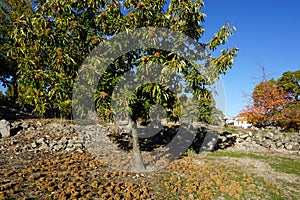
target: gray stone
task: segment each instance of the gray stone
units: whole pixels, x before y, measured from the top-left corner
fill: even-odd
[[[227,137],[223,136],[221,136],[218,138],[222,141],[220,142],[225,142],[227,139]]]
[[[266,148],[271,148],[272,144],[273,145],[275,144],[269,139],[265,140],[262,144],[261,142],[262,146],[264,146]]]
[[[50,148],[54,147],[57,143],[55,142],[51,142],[49,145]]]
[[[275,135],[273,139],[275,141],[281,141],[282,142],[284,138],[282,135],[278,134],[279,135]]]
[[[280,147],[284,145],[283,144],[282,141],[278,141],[275,143],[276,147]]]
[[[45,143],[45,138],[38,138],[40,139],[36,140],[36,143],[40,144]]]
[[[41,149],[47,149],[49,147],[46,143],[42,143],[40,147],[38,148]]]
[[[300,149],[300,145],[298,143],[294,143],[293,145],[292,143],[292,149],[290,150],[296,151]]]
[[[58,144],[53,147],[53,148],[55,151],[59,151],[59,150],[63,149],[63,145]]]
[[[39,121],[37,121],[36,125],[40,127],[42,126],[42,123]]]
[[[244,134],[239,136],[241,139],[245,139],[249,137],[249,135],[248,134]]]
[[[291,144],[286,144],[285,146],[287,150],[292,150],[293,149],[293,145]]]
[[[77,143],[73,145],[75,146],[73,147],[78,148],[82,148],[82,144],[81,143]]]
[[[245,141],[244,140],[240,138],[237,138],[236,141],[237,143],[241,143]]]
[[[74,143],[73,140],[69,140],[67,144],[67,147],[73,147]]]
[[[37,145],[34,141],[32,144],[31,142],[31,147],[34,148],[38,147],[37,146]]]
[[[217,143],[218,137],[218,135],[216,134],[206,134],[206,135],[203,142],[201,147],[200,152],[203,151],[213,151]]]
[[[8,137],[10,136],[10,132],[11,128],[10,127],[10,123],[7,121],[3,119],[3,120],[0,121],[0,133],[1,137]]]
[[[283,139],[283,143],[287,144],[291,142],[291,139],[288,137],[286,137]]]
[[[274,136],[275,135],[271,132],[267,132],[265,135],[266,138],[268,139],[272,139]]]
[[[239,135],[229,134],[225,136],[229,139],[237,136]]]
[[[249,130],[248,134],[251,138],[253,135],[254,134],[250,131]]]
[[[23,122],[20,126],[24,129],[22,130],[27,129],[30,127],[30,124],[26,122]]]
[[[65,151],[70,152],[70,151],[74,151],[76,149],[73,147],[67,147],[65,150]]]
[[[66,145],[68,141],[66,138],[62,138],[64,139],[59,140],[57,143],[62,145]]]
[[[81,149],[77,149],[75,150],[79,153],[83,153],[83,150]]]

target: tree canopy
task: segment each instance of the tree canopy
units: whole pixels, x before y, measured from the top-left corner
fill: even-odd
[[[147,0],[141,1],[130,0],[120,1],[95,0],[91,1],[67,0],[63,1],[55,0],[51,1],[39,0],[3,0],[0,4],[1,14],[0,53],[1,65],[0,72],[1,82],[5,84],[12,84],[17,94],[17,101],[21,106],[33,105],[34,111],[42,115],[49,110],[57,110],[62,115],[67,117],[71,116],[72,98],[72,90],[77,73],[82,63],[93,48],[117,34],[143,27],[158,27],[170,29],[187,35],[198,43],[211,54],[227,41],[228,37],[232,35],[234,27],[226,23],[208,42],[202,41],[201,37],[205,31],[204,25],[205,14],[200,10],[204,5],[203,0],[189,1],[181,1],[173,0],[169,1],[159,0],[151,1]],[[142,49],[127,53],[114,61],[102,77],[94,97],[100,118],[110,121],[112,112],[110,103],[113,90],[115,85],[126,71],[132,70],[147,63],[159,62],[163,65],[180,73],[187,77],[199,101],[199,118],[209,123],[213,106],[212,96],[207,86],[215,82],[220,74],[224,74],[232,67],[234,59],[237,55],[238,48],[234,47],[230,49],[223,49],[218,57],[211,57],[211,62],[214,67],[209,76],[205,77],[195,65],[187,62],[175,53],[165,51],[157,49]],[[147,101],[135,101],[136,108],[132,105],[133,109],[147,110],[151,104],[162,104],[166,108],[172,108],[171,104],[177,102],[170,93],[161,86],[150,84],[136,91],[136,99],[147,99]],[[134,118],[147,118],[143,112],[138,112],[142,114]],[[8,78],[12,78],[13,83],[7,82]],[[169,114],[170,118],[178,116],[174,114]]]
[[[299,130],[300,126],[300,101],[299,97],[300,87],[300,70],[293,72],[288,71],[284,73],[278,80],[271,79],[260,82],[254,89],[250,103],[246,107],[240,114],[241,115],[247,117],[247,120],[255,126],[260,127],[266,127],[271,126],[280,127],[289,130]]]

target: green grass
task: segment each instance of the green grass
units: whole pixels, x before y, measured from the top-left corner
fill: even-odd
[[[248,158],[264,160],[268,162],[268,163],[275,171],[284,173],[300,175],[300,161],[298,161],[294,159],[281,157],[277,156],[275,157],[271,156],[267,156],[253,153],[237,152],[235,152],[217,151],[207,155],[216,157],[219,156],[224,156],[238,158],[248,157]]]
[[[230,152],[220,151],[216,151],[210,154],[207,155],[212,156],[224,156],[238,158],[247,157],[255,159],[268,159],[272,157],[268,156],[265,156],[253,153],[237,152]]]
[[[271,162],[269,163],[272,168],[276,170],[275,171],[291,174],[295,174],[299,176],[300,176],[300,162],[293,159],[287,158],[279,158],[277,162]]]
[[[223,132],[227,132],[235,134],[238,134],[241,130],[236,129],[228,127],[224,127],[222,130]]]

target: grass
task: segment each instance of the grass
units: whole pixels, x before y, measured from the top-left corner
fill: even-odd
[[[299,176],[300,176],[300,162],[293,159],[287,158],[278,158],[279,162],[271,162],[269,163],[272,168],[276,170],[275,171],[291,174],[295,174]]]
[[[268,159],[271,157],[269,156],[264,156],[257,154],[253,153],[237,152],[232,152],[220,151],[216,151],[210,154],[207,155],[212,156],[226,156],[230,157],[239,158],[247,157],[255,159]]]
[[[224,156],[238,158],[248,157],[248,158],[264,160],[268,162],[269,164],[275,171],[284,173],[300,175],[300,161],[291,158],[287,158],[276,156],[277,157],[262,155],[253,153],[237,152],[236,152],[217,151],[207,155],[212,156]]]
[[[235,128],[227,127],[225,127],[221,130],[224,132],[229,132],[235,134],[241,133],[239,132],[242,131]]]

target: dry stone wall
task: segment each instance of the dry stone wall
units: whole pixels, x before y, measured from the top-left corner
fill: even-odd
[[[18,121],[11,122],[4,120],[0,120],[0,150],[5,151],[12,150],[16,153],[20,152],[45,150],[52,151],[58,151],[62,150],[69,151],[76,151],[81,152],[85,151],[85,139],[80,137],[75,126],[72,122],[54,122],[50,120],[46,122],[41,122],[40,120]],[[275,151],[286,151],[295,152],[300,155],[300,133],[289,134],[268,132],[264,133],[254,133],[250,131],[240,131],[236,133],[219,131],[207,129],[205,130],[201,128],[192,146],[193,148],[197,149],[197,152],[206,151],[211,151],[233,147],[239,149],[270,150]],[[97,129],[101,130],[103,136],[103,142],[108,142],[108,137],[104,137],[106,135],[110,135],[123,138],[128,143],[130,143],[130,137],[124,133],[124,129],[120,126],[110,124],[106,125],[98,125]],[[172,133],[166,136],[168,141],[172,139]],[[161,136],[158,140],[162,140]]]

